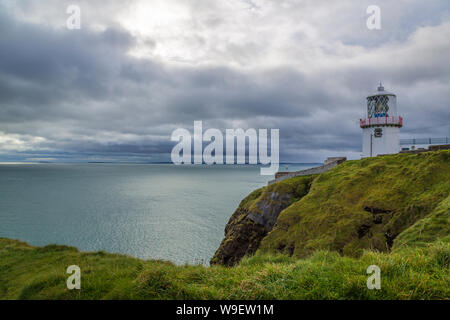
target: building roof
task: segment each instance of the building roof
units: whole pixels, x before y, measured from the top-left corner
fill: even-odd
[[[377,90],[377,91],[372,94],[368,95],[368,97],[376,96],[381,95],[388,95],[397,96],[393,93],[385,90],[381,83],[380,84],[380,85]]]

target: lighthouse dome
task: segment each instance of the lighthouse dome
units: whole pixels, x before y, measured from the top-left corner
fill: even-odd
[[[372,94],[371,94],[367,97],[370,97],[382,95],[386,95],[397,96],[393,93],[385,90],[384,86],[380,83],[379,88],[378,86],[377,91]]]

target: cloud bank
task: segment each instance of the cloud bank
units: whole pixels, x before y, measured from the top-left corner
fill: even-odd
[[[450,65],[450,16],[448,1],[378,1],[382,17],[382,30],[368,30],[366,9],[372,1],[237,1],[173,1],[27,1],[3,1],[0,5],[0,155],[0,161],[23,161],[29,159],[67,161],[170,161],[170,152],[174,144],[169,138],[173,130],[180,127],[191,129],[195,120],[202,120],[205,128],[280,128],[280,161],[289,162],[319,162],[326,156],[343,155],[358,159],[361,149],[359,119],[364,113],[366,95],[375,90],[380,80],[388,90],[397,93],[399,111],[406,121],[401,135],[406,138],[449,136]],[[66,8],[70,3],[81,7],[81,30],[68,30]]]

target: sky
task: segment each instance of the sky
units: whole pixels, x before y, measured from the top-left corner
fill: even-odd
[[[170,152],[176,143],[170,140],[171,133],[178,128],[193,130],[194,121],[201,120],[204,128],[217,128],[224,132],[229,128],[280,129],[280,162],[321,162],[328,156],[346,156],[351,159],[360,158],[362,148],[359,119],[364,116],[367,95],[375,91],[381,80],[386,89],[397,94],[399,114],[404,117],[401,138],[450,137],[450,4],[448,0],[409,0],[387,1],[342,0],[330,1],[306,0],[128,0],[124,1],[0,0],[0,161],[116,161],[149,162],[170,161]],[[369,30],[366,23],[370,15],[366,11],[371,4],[380,7],[381,30]],[[68,5],[80,7],[81,29],[67,29]]]

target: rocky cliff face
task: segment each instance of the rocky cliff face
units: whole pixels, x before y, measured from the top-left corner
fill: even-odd
[[[241,202],[239,206],[233,214],[225,228],[225,237],[211,261],[211,264],[220,264],[231,266],[237,263],[243,256],[253,254],[259,247],[261,241],[273,228],[281,211],[305,195],[308,191],[314,177],[308,176],[289,179],[289,181],[276,184],[256,190]]]
[[[257,190],[243,200],[228,222],[225,231],[225,237],[212,260],[211,264],[235,265],[243,256],[261,252],[277,252],[293,256],[304,257],[319,249],[338,251],[341,255],[357,256],[365,249],[373,249],[379,251],[388,251],[400,245],[410,245],[438,239],[450,239],[449,231],[450,217],[449,203],[450,185],[450,150],[417,154],[400,154],[346,162],[328,172],[318,175],[291,178]]]

